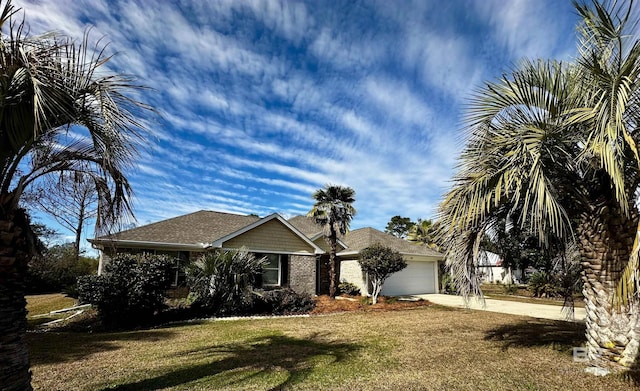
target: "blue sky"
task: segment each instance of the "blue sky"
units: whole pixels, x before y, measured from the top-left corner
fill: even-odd
[[[473,89],[502,74],[524,57],[570,59],[575,55],[577,17],[569,0],[527,0],[311,1],[307,2],[223,0],[219,1],[13,0],[16,5],[23,8],[32,33],[56,30],[80,39],[90,25],[94,39],[104,36],[116,56],[110,66],[114,71],[137,75],[140,83],[153,88],[139,96],[162,115],[150,122],[144,150],[130,176],[135,192],[135,211],[139,225],[203,209],[264,216],[276,212],[288,217],[306,213],[312,205],[311,193],[328,182],[355,188],[357,214],[351,228],[371,226],[382,230],[393,215],[432,219],[442,194],[447,190],[464,137],[462,122],[466,103]],[[43,215],[38,219],[54,225]]]

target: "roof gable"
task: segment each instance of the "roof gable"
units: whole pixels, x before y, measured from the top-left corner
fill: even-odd
[[[210,244],[214,247],[235,248],[245,246],[254,251],[267,251],[291,253],[313,253],[317,254],[325,252],[320,247],[315,244],[306,236],[295,227],[277,214],[272,214],[241,229],[217,240]]]

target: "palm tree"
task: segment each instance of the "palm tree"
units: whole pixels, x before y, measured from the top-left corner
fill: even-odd
[[[417,223],[411,226],[407,239],[409,241],[416,244],[426,245],[433,249],[438,249],[434,236],[435,226],[430,219],[424,220],[418,219]]]
[[[462,153],[452,189],[446,195],[439,209],[440,231],[447,248],[447,264],[461,293],[466,296],[482,294],[474,270],[483,233],[490,231],[507,210],[522,227],[529,227],[543,245],[548,245],[555,237],[570,243],[574,237],[580,251],[587,317],[587,347],[592,364],[614,370],[623,370],[634,363],[638,354],[638,312],[630,310],[639,303],[637,299],[639,213],[636,206],[640,181],[640,160],[637,149],[640,133],[637,128],[640,121],[639,87],[640,63],[640,42],[626,32],[636,24],[629,20],[632,4],[626,8],[606,7],[595,1],[592,6],[574,2],[582,21],[580,28],[580,56],[574,63],[563,64],[550,61],[524,62],[513,71],[478,91],[472,100],[467,120],[468,141]]]
[[[355,191],[351,188],[328,184],[322,189],[318,190],[312,195],[316,202],[308,215],[314,219],[315,223],[323,227],[324,235],[330,246],[330,283],[329,294],[331,298],[335,298],[337,287],[336,258],[338,234],[345,235],[348,231],[351,220],[355,216],[356,211],[352,204],[355,202]]]
[[[104,227],[131,212],[130,204],[131,190],[124,173],[136,155],[136,143],[142,128],[136,118],[147,107],[123,94],[136,87],[130,77],[97,73],[108,60],[103,47],[89,47],[87,35],[80,45],[65,37],[51,33],[33,37],[24,32],[24,21],[18,22],[12,19],[17,11],[8,0],[0,8],[0,167],[0,382],[5,390],[31,390],[28,351],[23,337],[26,329],[26,314],[23,282],[29,259],[33,253],[35,240],[30,228],[27,212],[18,206],[25,189],[47,176],[65,173],[83,173],[92,179],[99,193],[99,223]]]

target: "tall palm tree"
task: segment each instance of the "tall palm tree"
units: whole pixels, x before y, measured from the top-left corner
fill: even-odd
[[[356,211],[352,204],[355,202],[355,192],[352,188],[328,184],[322,189],[318,190],[312,195],[316,202],[308,215],[314,219],[315,223],[323,227],[324,235],[330,246],[330,283],[329,294],[331,298],[335,298],[337,287],[336,258],[338,234],[345,235],[348,231],[351,220],[356,215]]]
[[[123,94],[137,87],[129,77],[96,72],[109,60],[102,46],[88,46],[88,36],[79,44],[65,37],[51,33],[40,36],[29,36],[24,30],[24,23],[12,18],[17,10],[7,1],[0,5],[0,183],[0,383],[5,390],[31,390],[28,351],[23,337],[26,329],[26,314],[23,282],[29,259],[34,249],[34,239],[26,212],[18,207],[24,190],[46,176],[70,172],[83,173],[92,179],[99,192],[99,222],[104,226],[114,222],[119,216],[131,213],[130,203],[131,189],[124,173],[136,155],[136,144],[142,128],[136,119],[147,107]]]
[[[638,247],[638,188],[640,184],[640,160],[637,149],[640,119],[640,42],[626,31],[635,24],[630,18],[632,4],[605,6],[594,0],[592,5],[574,2],[582,21],[580,27],[580,56],[574,63],[563,64],[550,61],[524,62],[513,71],[478,91],[472,100],[467,121],[468,141],[462,153],[452,189],[446,195],[439,209],[440,231],[446,243],[448,265],[460,292],[466,296],[481,293],[474,269],[482,236],[507,210],[522,227],[530,227],[544,246],[554,237],[569,242],[576,237],[580,251],[587,317],[587,347],[592,364],[614,370],[623,370],[634,363],[638,354],[638,311],[631,308],[637,305]]]

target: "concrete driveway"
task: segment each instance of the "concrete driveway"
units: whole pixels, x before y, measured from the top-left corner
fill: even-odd
[[[485,307],[477,299],[471,299],[466,307],[462,296],[438,294],[423,294],[415,296],[429,301],[435,304],[452,307],[465,308],[517,315],[529,316],[537,318],[557,320],[567,320],[562,310],[562,306],[539,304],[524,303],[512,301],[507,301],[492,299],[485,299]],[[575,308],[575,321],[585,322],[586,313],[584,308]]]

